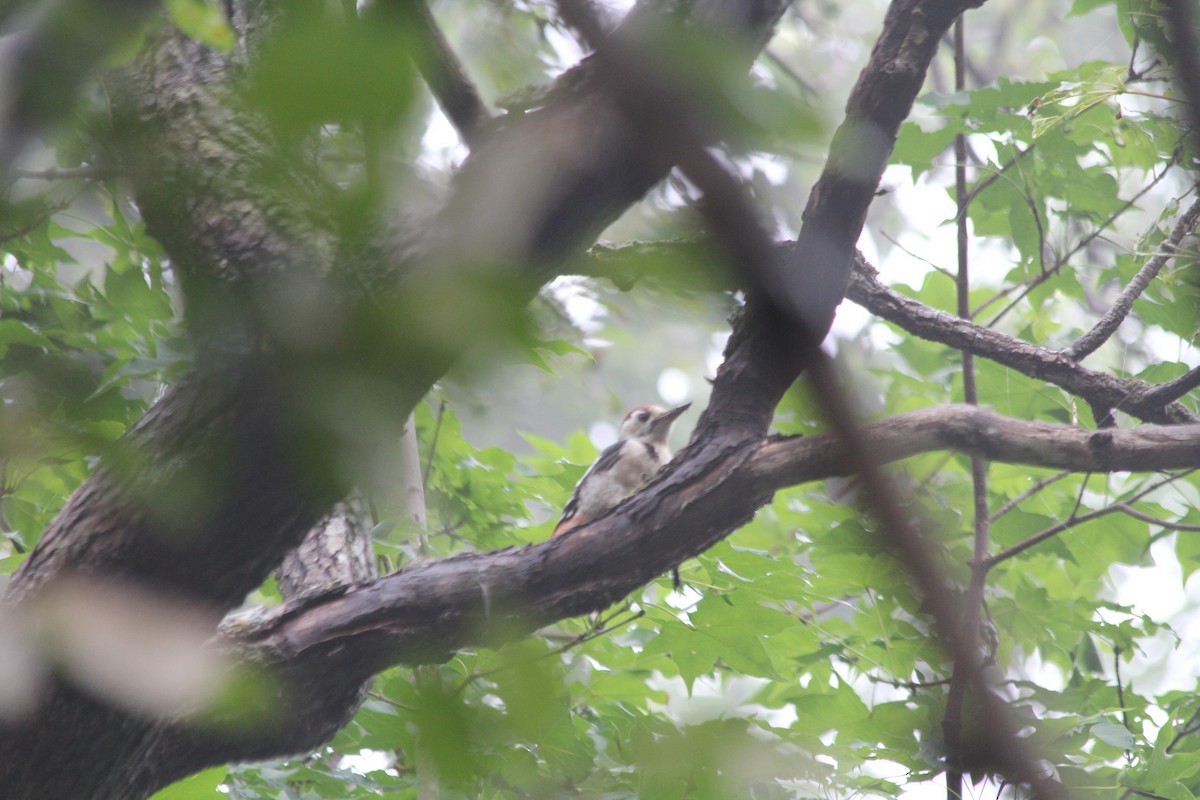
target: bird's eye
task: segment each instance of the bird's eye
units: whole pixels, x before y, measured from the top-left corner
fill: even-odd
[[[649,412],[645,410],[637,412],[636,416],[639,421],[646,421],[649,417]]]

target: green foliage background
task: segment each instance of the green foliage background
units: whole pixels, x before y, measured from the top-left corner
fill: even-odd
[[[383,673],[362,710],[328,747],[304,759],[205,771],[163,792],[162,797],[307,798],[416,797],[418,773],[437,775],[442,797],[916,797],[944,767],[940,741],[948,662],[899,562],[879,542],[854,502],[854,482],[832,481],[787,490],[735,536],[681,568],[682,591],[664,577],[596,620],[572,619],[508,648],[460,653],[439,667]],[[1047,61],[996,51],[994,83],[957,95],[934,84],[898,141],[887,179],[899,197],[950,191],[950,137],[968,133],[980,186],[969,209],[979,278],[971,296],[982,320],[1033,343],[1064,347],[1095,321],[1088,304],[1126,282],[1171,230],[1195,173],[1163,66],[1131,78],[1130,49],[1141,42],[1131,21],[1152,12],[1123,1],[989,7],[970,22],[1026,45],[1038,18],[1062,38],[1102,35],[1104,53],[1076,59],[1065,48]],[[189,360],[168,265],[136,219],[121,183],[101,179],[76,186],[31,180],[7,204],[0,236],[0,357],[1,571],[14,571],[62,502]],[[599,309],[585,331],[565,309],[562,290],[547,290],[531,311],[541,333],[480,380],[469,365],[441,385],[416,412],[429,524],[418,530],[396,496],[376,496],[378,550],[395,566],[467,550],[487,550],[542,541],[596,449],[582,428],[649,399],[661,368],[681,369],[699,400],[733,300],[716,292],[686,292],[652,275],[625,292],[602,280],[575,284]],[[1115,511],[1068,530],[1002,563],[989,575],[986,626],[994,662],[1027,738],[1077,798],[1141,796],[1189,800],[1200,790],[1198,670],[1159,681],[1153,662],[1185,641],[1198,609],[1152,614],[1119,589],[1129,569],[1155,565],[1172,580],[1186,581],[1200,565],[1197,532],[1176,532]],[[786,23],[772,52],[796,72],[824,83],[805,88],[768,60],[757,72],[768,102],[806,109],[800,120],[738,157],[742,172],[784,236],[795,228],[806,187],[858,60],[822,64],[813,44],[862,47],[874,33],[851,20],[882,17],[876,2],[808,7]],[[1198,524],[1196,478],[1154,475],[1066,476],[994,463],[988,470],[994,553],[1082,514],[1128,500],[1138,512],[1173,523]],[[565,34],[540,5],[456,2],[436,7],[489,97],[502,103],[562,64],[552,43]],[[837,339],[838,351],[866,411],[877,416],[961,399],[958,354],[873,320],[856,336]],[[1088,364],[1155,382],[1178,376],[1195,363],[1195,284],[1182,258],[1139,300],[1125,337],[1104,347]],[[966,459],[930,453],[896,469],[915,515],[939,542],[947,576],[965,587],[970,556],[970,474]],[[884,196],[868,229],[884,277],[899,263],[911,284],[896,287],[933,308],[954,312],[954,281],[876,235],[906,231],[908,250],[951,234],[950,227]],[[981,359],[976,365],[982,402],[1016,418],[1091,424],[1090,412],[1060,390]],[[608,232],[611,240],[671,238],[692,231],[680,185],[670,183]],[[434,141],[406,133],[396,151],[435,166],[411,177],[416,191],[435,192],[448,167]],[[822,426],[802,386],[778,410],[778,431],[809,434]],[[224,36],[196,3],[177,3],[200,35]],[[421,95],[402,99],[413,130],[422,130],[433,106]],[[76,166],[86,159],[86,139],[61,143],[60,166]],[[985,781],[989,756],[980,753],[968,770]],[[348,147],[342,133],[329,131],[329,152]],[[967,728],[988,725],[969,702]]]

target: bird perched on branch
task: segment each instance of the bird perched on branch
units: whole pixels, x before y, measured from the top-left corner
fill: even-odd
[[[552,535],[557,536],[599,517],[648,483],[671,458],[667,439],[675,419],[690,407],[689,403],[669,410],[650,405],[636,407],[627,413],[621,425],[618,441],[604,449],[576,486]]]

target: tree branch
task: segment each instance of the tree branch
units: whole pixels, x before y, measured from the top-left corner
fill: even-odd
[[[1147,421],[1158,423],[1189,423],[1197,418],[1181,404],[1156,402],[1152,399],[1155,387],[1136,379],[1123,379],[1088,369],[1059,352],[1027,343],[1003,333],[962,320],[894,292],[879,281],[875,270],[861,260],[856,265],[847,297],[878,316],[919,337],[979,355],[1033,378],[1046,381],[1086,400],[1096,408],[1115,409]]]
[[[1015,557],[1027,550],[1065,531],[1082,524],[1113,513],[1120,512],[1135,516],[1128,504],[1142,498],[1160,488],[1195,470],[1195,467],[1188,467],[1184,473],[1169,476],[1137,492],[1126,501],[1116,503],[1082,514],[1077,514],[1079,502],[1069,518],[1032,535],[999,553],[994,554],[977,563],[977,569],[990,570],[998,564]],[[1169,523],[1155,521],[1151,524],[1159,524],[1169,527]]]
[[[535,629],[567,617],[600,610],[718,542],[741,525],[780,488],[854,473],[856,462],[832,433],[811,437],[770,438],[745,447],[712,464],[700,475],[679,468],[618,507],[613,513],[569,535],[524,548],[466,555],[415,566],[365,585],[286,606],[274,616],[230,635],[224,644],[249,661],[279,671],[286,684],[320,696],[326,681],[361,680],[390,666],[443,660],[460,648],[514,640]],[[951,450],[988,460],[1081,472],[1156,471],[1200,466],[1200,425],[1094,430],[1010,419],[978,407],[952,404],[924,409],[863,426],[862,435],[879,465],[937,450]],[[303,720],[279,726],[277,739],[261,745],[278,753],[295,751],[298,743],[289,732],[308,730]]]
[[[1085,367],[1057,351],[1028,343],[1014,337],[964,320],[900,294],[878,280],[878,271],[859,256],[854,265],[846,298],[917,337],[981,356],[1033,378],[1051,383],[1097,407],[1117,409],[1140,419],[1160,424],[1185,424],[1198,421],[1196,415],[1175,400],[1200,385],[1200,370],[1193,370],[1176,380],[1155,386],[1136,379],[1124,379]],[[621,286],[629,285],[648,273],[670,286],[688,280],[685,275],[653,274],[654,263],[689,261],[711,262],[713,258],[700,241],[669,243],[641,243],[614,248],[601,246],[591,249],[589,258],[576,260],[571,266],[579,274],[609,278]],[[776,244],[785,250],[797,247],[791,243]],[[732,282],[723,288],[735,288]]]
[[[441,30],[426,0],[401,0],[403,2],[380,4],[390,12],[403,15],[416,31],[419,53],[415,59],[418,69],[444,112],[468,146],[476,146],[491,116],[479,92]]]
[[[1200,385],[1200,367],[1195,367],[1178,378],[1158,385],[1146,392],[1143,399],[1148,405],[1166,405],[1171,403],[1192,391]]]
[[[1017,291],[1017,296],[998,312],[985,324],[989,327],[994,326],[1036,288],[1058,273],[1076,253],[1081,251],[1102,234],[1123,214],[1136,207],[1137,201],[1147,194],[1168,174],[1175,163],[1173,158],[1160,172],[1088,234],[1080,238],[1070,250],[1058,257],[1052,265],[1043,269],[1031,277],[998,292],[975,309],[972,318],[978,317],[986,308]]]
[[[1094,327],[1061,351],[1064,355],[1076,361],[1080,361],[1100,347],[1116,332],[1131,310],[1134,302],[1146,289],[1166,264],[1177,252],[1180,241],[1194,229],[1200,216],[1200,198],[1197,198],[1182,216],[1168,237],[1160,246],[1157,253],[1143,265]]]

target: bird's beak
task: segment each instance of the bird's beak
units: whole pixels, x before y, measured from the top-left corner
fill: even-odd
[[[691,403],[689,402],[668,411],[654,421],[653,426],[655,430],[664,430],[668,429],[676,418],[678,417],[690,407]]]

